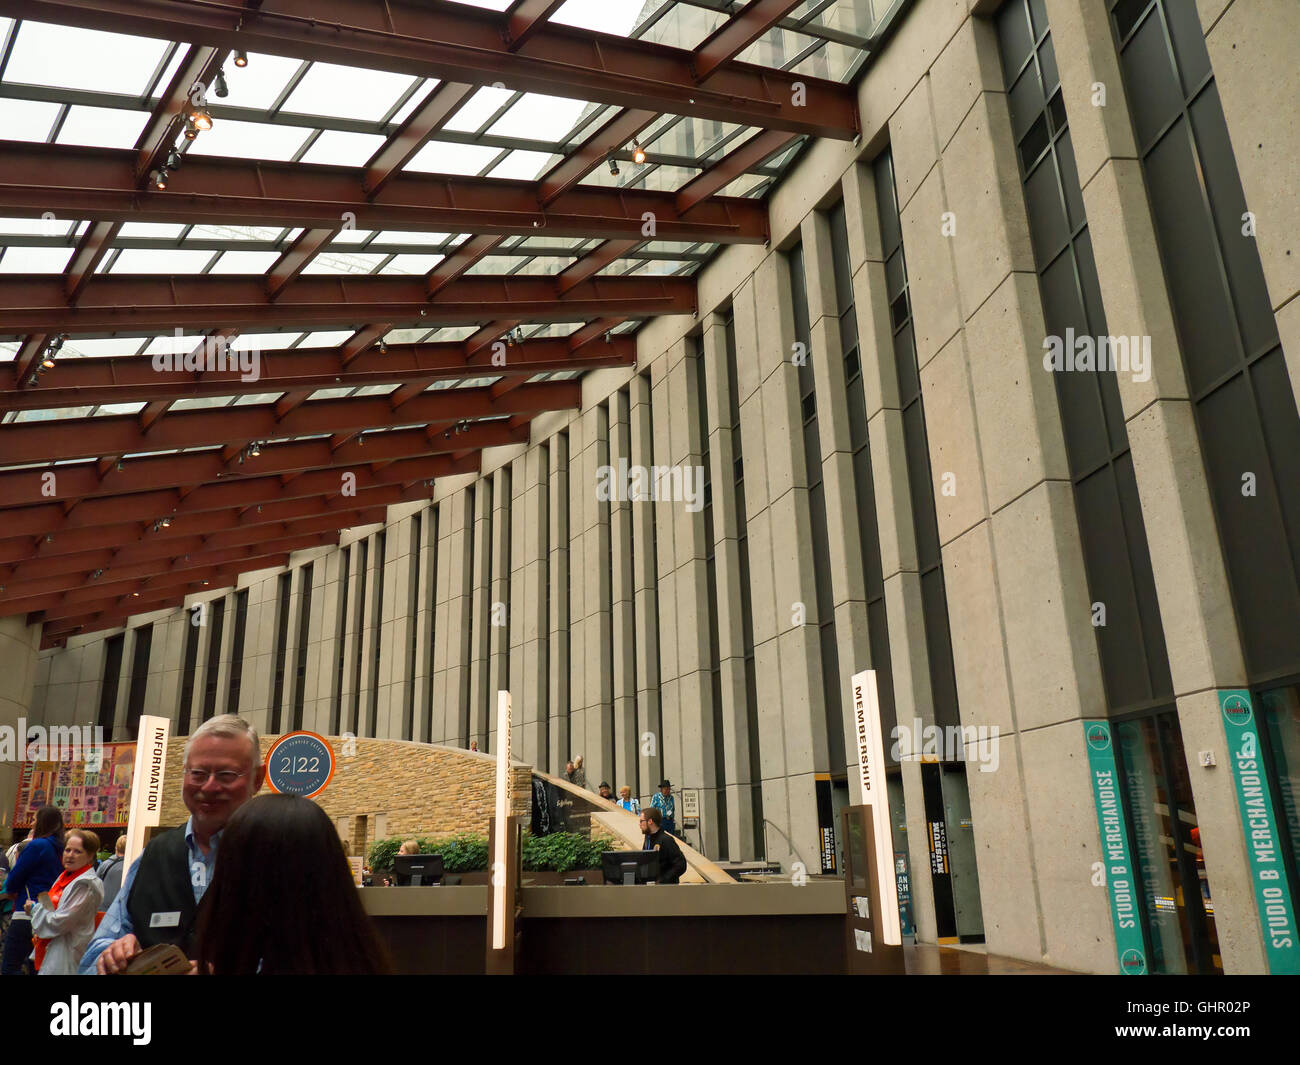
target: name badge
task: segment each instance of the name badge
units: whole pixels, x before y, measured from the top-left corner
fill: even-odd
[[[152,914],[150,922],[150,927],[179,927],[180,915],[179,911],[171,912],[156,912]]]

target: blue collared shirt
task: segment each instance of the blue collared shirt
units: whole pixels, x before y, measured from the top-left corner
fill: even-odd
[[[96,964],[99,957],[114,941],[135,932],[128,908],[129,897],[140,863],[137,857],[124,877],[116,898],[101,922],[79,965],[78,975],[92,975],[96,973]],[[191,818],[187,819],[184,832],[189,858],[191,880],[196,904],[200,901],[212,877],[220,831],[211,837],[209,854],[204,855],[194,835]]]

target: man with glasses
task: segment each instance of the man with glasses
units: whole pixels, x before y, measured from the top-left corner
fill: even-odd
[[[259,791],[265,776],[257,732],[245,720],[230,714],[214,717],[198,728],[186,743],[182,795],[190,816],[185,825],[158,835],[125,875],[120,891],[101,923],[78,968],[81,974],[108,974],[120,972],[137,952],[160,943],[172,943],[190,954],[198,906],[212,875],[219,838],[232,813]]]
[[[643,850],[655,850],[659,852],[660,873],[657,884],[678,884],[682,875],[687,871],[687,862],[674,837],[662,828],[662,814],[658,807],[651,807],[642,811],[640,826],[644,835]]]

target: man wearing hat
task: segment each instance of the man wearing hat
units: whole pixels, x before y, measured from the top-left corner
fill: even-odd
[[[672,794],[670,781],[666,779],[659,784],[660,792],[652,797],[652,806],[660,810],[663,830],[675,836],[677,835],[675,821],[675,800]]]
[[[610,784],[603,780],[599,786],[599,794],[602,799],[613,802],[614,800]]]

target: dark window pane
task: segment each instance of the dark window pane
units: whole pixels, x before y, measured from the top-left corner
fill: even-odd
[[[1133,102],[1135,127],[1140,149],[1148,148],[1157,133],[1181,110],[1184,101],[1173,72],[1171,55],[1161,20],[1155,17],[1146,19],[1122,53],[1123,77],[1128,97]]]
[[[1064,201],[1054,159],[1049,155],[1027,178],[1024,185],[1026,207],[1030,225],[1030,232],[1037,262],[1041,264],[1051,262],[1065,244],[1069,234]]]
[[[1205,79],[1210,73],[1210,61],[1205,43],[1204,35],[1194,4],[1176,2],[1162,4],[1172,41],[1174,52],[1181,75],[1184,93],[1189,96]]]
[[[1008,105],[1011,117],[1013,136],[1017,142],[1022,140],[1032,124],[1042,113],[1046,99],[1041,84],[1036,66],[1032,62],[1021,74],[1008,93]]]
[[[1045,117],[1040,113],[1039,117],[1033,122],[1029,130],[1020,143],[1022,166],[1027,173],[1050,142]]]

